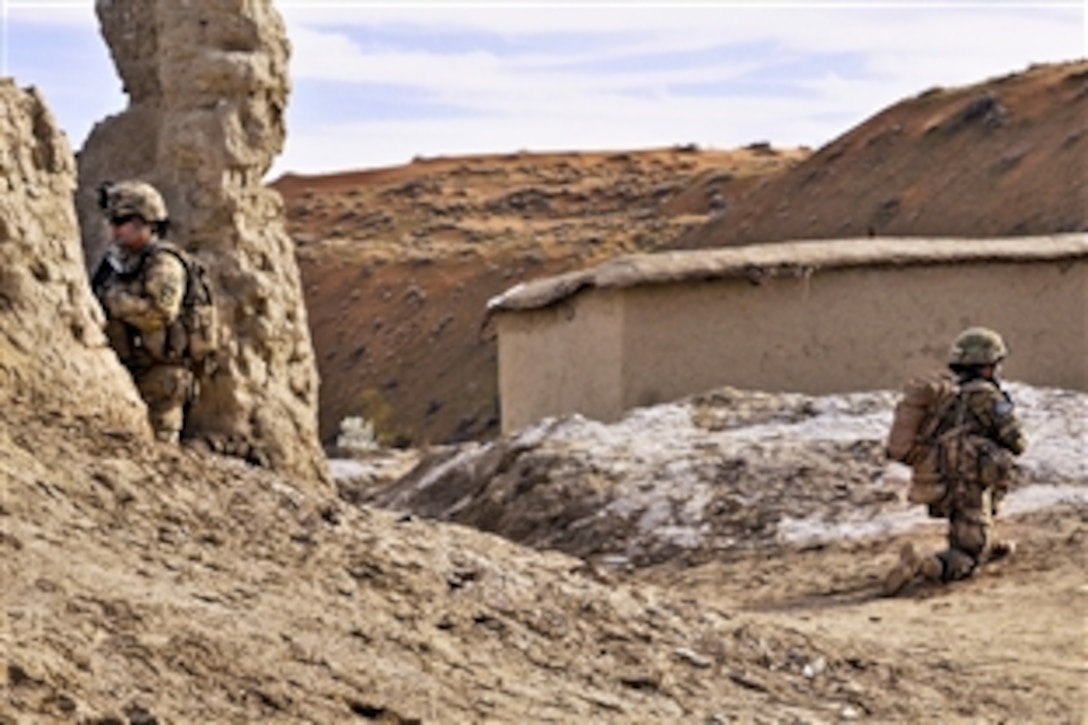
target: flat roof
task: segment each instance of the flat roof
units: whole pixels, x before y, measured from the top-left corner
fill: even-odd
[[[809,276],[820,270],[855,267],[917,266],[926,265],[989,262],[1033,263],[1088,258],[1088,233],[980,239],[970,238],[902,238],[884,237],[782,242],[707,250],[676,251],[622,256],[589,268],[519,284],[488,301],[488,312],[527,310],[551,306],[587,289],[620,288],[641,285],[674,283],[743,277],[754,283],[775,276]]]

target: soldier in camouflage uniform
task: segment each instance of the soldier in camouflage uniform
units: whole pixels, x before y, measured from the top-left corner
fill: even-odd
[[[167,211],[162,197],[156,189],[145,182],[132,180],[100,187],[99,204],[109,224],[113,242],[95,273],[93,289],[107,316],[106,333],[120,360],[130,372],[139,391],[148,408],[150,422],[158,440],[177,443],[183,426],[185,409],[195,392],[194,375],[185,364],[167,354],[168,328],[178,318],[187,281],[185,266],[176,255],[160,250],[157,245],[165,236],[168,226]]]
[[[883,585],[885,594],[891,596],[919,576],[931,581],[945,582],[969,578],[983,562],[1012,554],[1016,545],[1011,541],[994,541],[992,537],[993,516],[1008,487],[1013,456],[1024,452],[1026,442],[1012,402],[997,380],[998,367],[1008,351],[1000,334],[986,328],[974,327],[961,332],[950,350],[949,366],[958,378],[958,397],[937,429],[949,431],[942,440],[948,451],[941,450],[941,476],[948,492],[937,504],[939,514],[949,518],[947,550],[928,555],[920,555],[910,543],[904,545],[898,562],[886,576]]]

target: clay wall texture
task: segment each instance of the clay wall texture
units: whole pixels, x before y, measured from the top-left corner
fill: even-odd
[[[1088,235],[969,242],[957,254],[955,240],[883,240],[860,252],[860,241],[810,242],[713,252],[672,253],[617,260],[577,276],[544,280],[492,301],[498,319],[500,388],[503,431],[511,432],[548,416],[576,413],[604,421],[615,420],[632,407],[661,403],[719,387],[825,394],[898,387],[906,376],[943,367],[949,345],[959,330],[971,325],[989,325],[1003,334],[1011,350],[1002,376],[1035,385],[1088,391]]]

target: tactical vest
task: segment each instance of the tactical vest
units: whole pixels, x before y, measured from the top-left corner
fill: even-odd
[[[160,251],[171,254],[180,261],[186,271],[186,282],[178,317],[167,326],[162,362],[182,364],[199,374],[209,374],[214,371],[215,354],[219,346],[218,312],[211,285],[209,284],[205,268],[197,257],[168,242],[157,240],[145,247],[133,271],[125,273],[116,272],[105,258],[99,265],[91,283],[96,295],[101,296],[101,289],[111,277],[115,276],[122,281],[129,282],[143,275],[145,266],[152,255]]]
[[[974,380],[961,385],[955,401],[944,411],[936,432],[936,448],[938,452],[938,470],[945,479],[988,489],[1004,485],[1013,467],[1013,457],[1011,453],[987,434],[968,404],[970,394],[994,384],[984,380]]]

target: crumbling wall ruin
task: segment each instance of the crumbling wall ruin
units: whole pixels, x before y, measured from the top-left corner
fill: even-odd
[[[150,437],[144,406],[129,377],[108,346],[102,330],[102,312],[90,292],[71,197],[76,184],[75,161],[67,141],[36,89],[19,89],[12,79],[0,79],[0,407],[9,411],[15,402],[51,415],[90,419],[106,430]]]
[[[317,432],[317,372],[293,245],[286,230],[282,199],[261,183],[285,139],[284,114],[289,91],[288,66],[289,47],[283,22],[269,0],[219,0],[197,3],[157,0],[135,3],[98,1],[95,10],[130,102],[127,109],[96,124],[78,155],[79,187],[77,203],[89,268],[107,247],[106,229],[96,207],[96,188],[102,181],[141,178],[161,189],[170,211],[172,241],[198,255],[208,267],[218,292],[225,344],[216,375],[207,382],[187,421],[186,435],[206,440],[214,449],[293,474],[327,480],[328,474]]]

